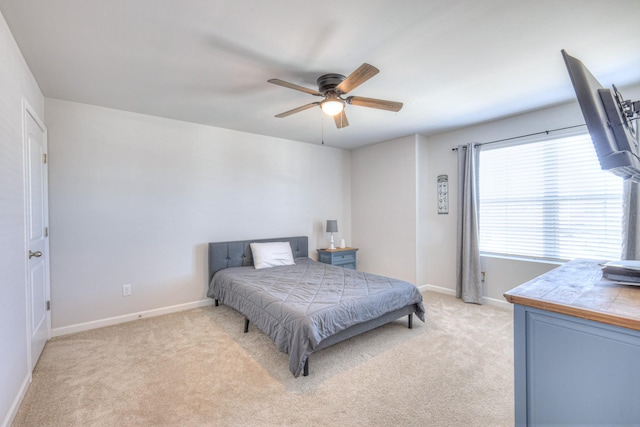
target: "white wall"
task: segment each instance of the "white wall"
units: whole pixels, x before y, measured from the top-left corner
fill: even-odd
[[[577,103],[573,102],[492,122],[469,127],[446,133],[427,137],[416,135],[385,142],[352,151],[352,217],[354,244],[359,247],[359,269],[406,279],[420,285],[429,285],[450,293],[455,293],[456,267],[457,165],[455,147],[470,142],[485,142],[582,124],[584,120]],[[491,300],[503,302],[505,292],[556,267],[557,263],[498,258],[482,257],[485,274],[484,295]],[[449,214],[441,215],[437,213],[437,175],[446,174],[449,178]],[[640,99],[640,86],[621,88],[626,99]]]
[[[350,153],[343,150],[262,136],[53,99],[46,99],[49,142],[50,223],[52,322],[54,335],[101,324],[107,319],[153,310],[207,300],[207,242],[302,235],[310,236],[310,254],[315,256],[315,248],[326,247],[327,236],[323,229],[326,219],[337,219],[341,236],[350,241]],[[122,297],[121,286],[132,283],[134,295]]]
[[[0,13],[0,279],[0,426],[6,425],[12,419],[30,380],[30,370],[28,364],[27,341],[27,301],[25,228],[24,167],[22,134],[23,112],[23,99],[29,102],[40,117],[44,118],[43,97],[12,36],[3,16]]]
[[[352,219],[353,241],[351,245],[361,248],[358,252],[358,269],[397,278],[416,283],[417,223],[417,194],[416,168],[418,143],[416,136],[410,136],[358,149],[352,152]]]
[[[427,241],[429,246],[429,255],[426,259],[428,273],[426,280],[428,284],[455,291],[456,271],[456,227],[457,205],[457,155],[451,148],[471,142],[485,142],[569,126],[584,123],[577,103],[571,103],[458,130],[428,138],[429,154],[427,167],[430,171],[430,179],[434,181],[438,174],[449,174],[450,206],[449,215],[438,215],[436,205],[436,185],[431,185],[425,195],[432,208],[428,210],[428,234],[420,237]],[[486,271],[483,295],[503,302],[503,293],[557,266],[556,264],[511,260],[499,260],[487,258],[482,260]]]

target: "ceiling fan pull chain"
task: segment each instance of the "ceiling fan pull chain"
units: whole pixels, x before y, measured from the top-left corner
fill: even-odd
[[[324,115],[321,109],[321,145],[324,145]]]

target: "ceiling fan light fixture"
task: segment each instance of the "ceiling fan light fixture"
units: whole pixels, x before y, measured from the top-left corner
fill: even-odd
[[[342,112],[344,108],[344,101],[335,95],[328,95],[326,99],[321,102],[322,111],[326,114],[330,116],[334,116]]]
[[[341,74],[332,73],[321,75],[317,80],[318,90],[314,90],[278,79],[269,79],[269,83],[288,88],[323,98],[320,102],[312,102],[276,115],[279,119],[320,105],[322,113],[333,117],[336,127],[340,129],[350,126],[344,111],[346,104],[397,112],[402,108],[403,104],[399,102],[355,96],[349,96],[345,99],[341,98],[380,72],[377,68],[367,63],[363,64],[346,77]]]

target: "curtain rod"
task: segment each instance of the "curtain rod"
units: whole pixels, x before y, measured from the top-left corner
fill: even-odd
[[[539,135],[544,134],[550,134],[548,133],[564,130],[586,126],[586,124],[581,124],[577,125],[571,126],[549,130],[528,134],[513,137],[481,143],[474,144],[476,147],[495,143],[507,141],[521,138]],[[459,149],[456,147],[451,150],[456,151]]]

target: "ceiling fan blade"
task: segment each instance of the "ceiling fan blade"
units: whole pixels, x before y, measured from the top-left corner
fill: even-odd
[[[322,96],[322,94],[318,91],[301,86],[291,83],[278,79],[271,79],[267,82],[277,85],[304,92],[313,95],[318,96]]]
[[[374,76],[379,73],[379,69],[369,64],[365,63],[353,72],[334,89],[342,94],[346,94]]]
[[[338,129],[340,129],[349,126],[349,123],[346,116],[345,110],[343,109],[340,113],[333,116],[334,118],[335,123]]]
[[[363,97],[351,96],[344,100],[349,104],[353,105],[379,109],[397,112],[400,111],[403,106],[403,103],[399,102],[384,100]]]
[[[288,116],[305,110],[311,108],[320,104],[319,102],[313,102],[293,109],[279,114],[274,117],[281,118],[283,118]]]

